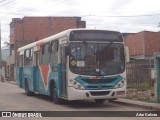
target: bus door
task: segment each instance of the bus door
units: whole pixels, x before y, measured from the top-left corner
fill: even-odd
[[[65,47],[67,45],[64,44],[60,46],[60,55],[61,59],[60,57],[61,63],[61,80],[60,84],[61,92],[61,96],[66,97],[67,95],[67,86],[66,71],[66,62]]]
[[[39,58],[38,60],[39,56],[39,52],[37,51],[35,51],[34,54],[34,64],[33,77],[34,91],[40,92],[39,91],[39,67],[38,69],[39,62]]]

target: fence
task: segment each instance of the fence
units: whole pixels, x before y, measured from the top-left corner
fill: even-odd
[[[128,87],[139,86],[144,85],[144,84],[149,86],[152,87],[154,86],[154,82],[151,76],[151,73],[154,67],[154,61],[152,60],[132,60],[129,64],[128,62],[126,68],[127,73]]]

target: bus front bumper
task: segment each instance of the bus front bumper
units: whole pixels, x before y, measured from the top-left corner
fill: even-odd
[[[68,87],[68,100],[79,100],[94,99],[107,99],[114,98],[125,97],[126,95],[126,89],[125,87],[116,89],[100,90],[80,90],[76,89],[73,87]]]

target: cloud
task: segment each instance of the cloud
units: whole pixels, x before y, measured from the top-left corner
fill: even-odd
[[[82,20],[85,20],[88,28],[104,29],[108,29],[121,31],[126,32],[136,32],[142,30],[150,30],[157,31],[160,29],[157,27],[160,20],[160,15],[151,16],[145,17],[140,16],[134,17],[124,17],[122,16],[127,16],[146,15],[159,14],[160,12],[160,1],[158,0],[145,0],[147,1],[141,0],[24,0],[7,0],[1,3],[0,4],[0,15],[1,23],[2,37],[2,41],[8,40],[9,32],[9,25],[11,21],[12,18],[22,18],[25,16],[78,16],[82,17]]]
[[[114,11],[118,11],[119,12],[123,10],[124,10],[125,7],[129,4],[133,2],[133,0],[114,0],[114,1],[110,7],[109,6],[109,10]]]

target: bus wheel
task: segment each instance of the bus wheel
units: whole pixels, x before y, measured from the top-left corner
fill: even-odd
[[[30,96],[34,94],[30,91],[29,90],[29,86],[27,80],[25,80],[25,94],[28,96]]]
[[[95,99],[95,101],[97,104],[101,104],[105,102],[105,99]]]
[[[50,94],[52,99],[54,103],[59,104],[60,102],[60,100],[57,96],[57,92],[56,85],[54,84],[51,85]]]

